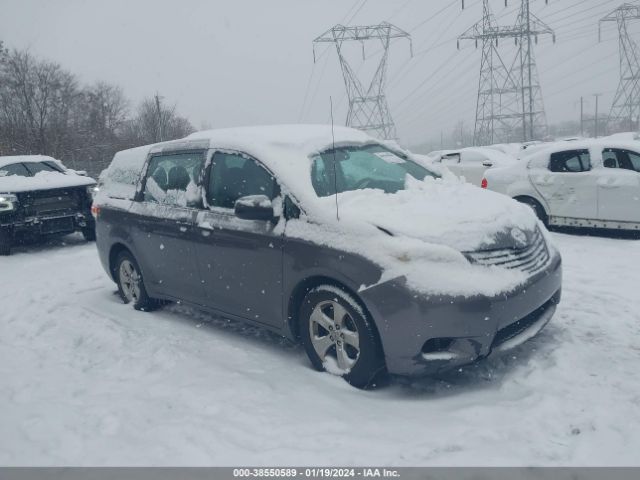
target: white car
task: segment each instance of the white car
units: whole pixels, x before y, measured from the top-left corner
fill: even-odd
[[[426,157],[432,164],[445,166],[449,170],[456,176],[465,178],[467,182],[479,186],[486,170],[492,167],[506,166],[511,165],[517,161],[514,158],[502,152],[492,148],[478,147],[470,147],[459,150],[434,152]]]
[[[483,187],[502,193],[531,206],[542,221],[551,226],[587,227],[626,230],[640,230],[640,142],[618,141],[604,139],[557,144],[526,157],[512,166],[487,170],[482,183]]]

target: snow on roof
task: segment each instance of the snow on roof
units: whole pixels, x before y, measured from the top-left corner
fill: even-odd
[[[312,201],[315,197],[310,175],[311,165],[311,156],[332,147],[335,141],[336,147],[348,145],[362,145],[377,142],[374,138],[358,130],[340,126],[334,126],[333,133],[331,125],[274,125],[270,126],[243,127],[211,130],[194,133],[183,139],[148,145],[118,152],[115,156],[110,166],[101,176],[101,180],[104,185],[109,184],[110,193],[115,196],[125,198],[132,198],[142,168],[148,154],[158,152],[197,147],[237,151],[247,154],[257,159],[272,171],[293,196],[299,199]]]
[[[332,131],[331,125],[273,125],[269,126],[243,127],[196,132],[190,135],[186,139],[208,140],[211,147],[247,150],[285,149],[298,151],[308,156],[331,147],[335,138],[335,146],[371,143],[374,139],[362,131],[347,127],[339,126],[334,126]]]
[[[522,158],[532,159],[549,155],[555,152],[559,152],[575,150],[601,148],[613,148],[626,149],[640,152],[640,141],[637,141],[607,137],[595,139],[587,139],[572,141],[566,141],[554,142],[546,144],[537,145],[531,148],[531,151],[527,154],[528,149],[524,151]]]
[[[54,162],[57,164],[61,163],[52,157],[43,155],[20,155],[16,156],[0,156],[0,167],[2,167],[13,164],[18,163],[30,163],[43,162],[45,161]]]

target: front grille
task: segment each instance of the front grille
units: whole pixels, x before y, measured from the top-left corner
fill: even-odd
[[[487,266],[493,266],[511,269],[517,269],[530,274],[534,274],[542,270],[548,263],[550,256],[544,239],[539,230],[536,230],[528,246],[521,248],[512,248],[485,250],[465,253],[465,255],[472,263]]]
[[[22,206],[26,216],[50,216],[61,215],[78,212],[82,209],[82,192],[76,189],[63,189],[59,190],[36,191],[23,194],[20,200]]]

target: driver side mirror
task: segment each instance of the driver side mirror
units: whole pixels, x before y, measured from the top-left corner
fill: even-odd
[[[237,218],[248,220],[274,221],[275,219],[274,210],[272,202],[266,195],[250,195],[239,198],[234,205],[234,212]]]

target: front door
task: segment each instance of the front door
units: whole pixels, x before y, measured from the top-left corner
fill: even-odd
[[[547,168],[537,168],[532,170],[530,174],[531,182],[548,205],[550,216],[576,218],[595,219],[597,214],[597,176],[591,168],[591,158],[589,150],[584,149],[559,152],[551,154]]]
[[[201,205],[201,181],[204,158],[204,151],[174,154],[160,154],[152,156],[149,162],[142,190],[132,208],[132,240],[135,247],[135,255],[145,275],[145,281],[150,291],[176,298],[197,303],[202,303],[200,278],[194,257],[193,238],[195,231],[195,219]]]
[[[603,151],[603,167],[600,171],[598,182],[598,205],[599,219],[606,221],[615,221],[640,223],[640,154],[628,150],[608,148]]]
[[[282,295],[283,232],[272,221],[243,220],[234,215],[234,204],[239,198],[250,195],[265,195],[271,199],[277,199],[280,195],[278,186],[273,177],[259,162],[242,153],[214,152],[206,183],[206,208],[199,213],[196,224],[197,234],[197,257],[205,295],[210,306],[224,313],[279,327],[284,323]]]

